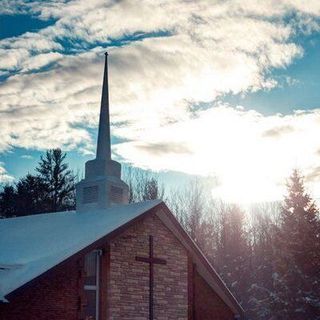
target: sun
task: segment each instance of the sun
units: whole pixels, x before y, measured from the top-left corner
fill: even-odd
[[[229,203],[236,203],[242,205],[248,205],[261,202],[270,202],[280,200],[284,192],[285,184],[277,184],[272,177],[257,173],[255,170],[245,170],[241,171],[228,172],[231,174],[225,174],[221,177],[219,185],[211,190],[213,198],[217,198]]]

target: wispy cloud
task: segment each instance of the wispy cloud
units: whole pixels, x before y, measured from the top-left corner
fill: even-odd
[[[0,184],[4,184],[12,182],[14,179],[14,177],[8,174],[5,168],[4,169],[4,165],[1,161],[0,164]]]
[[[33,159],[33,156],[29,155],[25,154],[27,155],[22,155],[21,157],[22,159],[26,159],[30,160]]]
[[[151,132],[147,130],[140,130],[139,134],[140,138],[115,146],[115,150],[123,159],[129,159],[133,165],[155,170],[175,170],[200,175],[210,175],[218,179],[219,183],[213,191],[213,196],[227,198],[228,200],[245,202],[254,199],[258,201],[272,200],[281,198],[284,193],[284,186],[285,178],[290,175],[292,169],[298,166],[306,175],[307,181],[313,183],[310,187],[315,194],[320,194],[320,186],[318,182],[320,157],[319,153],[320,117],[320,108],[307,112],[296,112],[286,115],[277,115],[265,116],[253,110],[236,109],[229,106],[221,105],[198,112],[196,119],[190,119],[162,127],[154,128]],[[157,145],[169,146],[167,152],[158,152]],[[177,145],[188,149],[188,154],[175,149]]]
[[[169,169],[192,173],[221,175],[221,188],[231,183],[231,179],[247,179],[238,173],[250,171],[252,176],[274,184],[279,182],[292,164],[289,160],[290,154],[298,165],[311,171],[318,160],[315,154],[319,147],[315,138],[302,157],[293,151],[296,142],[319,134],[315,124],[318,120],[318,110],[287,115],[265,116],[254,111],[235,109],[228,106],[217,106],[215,99],[229,93],[237,94],[269,89],[281,85],[271,71],[277,68],[285,68],[305,53],[296,40],[297,34],[314,32],[319,29],[320,4],[317,0],[306,3],[297,0],[271,1],[181,1],[109,1],[101,0],[45,1],[28,1],[16,0],[3,2],[1,12],[10,14],[27,13],[41,19],[54,19],[55,23],[36,32],[30,32],[0,41],[0,74],[7,79],[0,84],[0,153],[14,147],[40,149],[60,147],[88,152],[93,148],[92,139],[87,129],[96,126],[101,87],[103,60],[102,53],[107,46],[110,53],[110,88],[114,134],[128,142],[116,146],[115,151],[130,163],[161,170]],[[206,103],[209,109],[195,112],[191,106]],[[277,163],[270,155],[279,156]]]

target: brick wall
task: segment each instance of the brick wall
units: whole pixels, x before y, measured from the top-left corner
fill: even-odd
[[[197,272],[193,270],[192,262],[186,251],[175,237],[162,223],[155,215],[148,215],[114,239],[109,244],[105,243],[102,247],[104,254],[101,260],[100,307],[100,314],[102,319],[115,320],[148,320],[149,308],[149,264],[134,260],[136,256],[149,257],[149,235],[153,235],[154,241],[154,256],[167,260],[167,265],[154,265],[154,319],[161,320],[212,320],[233,320],[233,314],[226,304],[222,301]],[[10,303],[0,303],[0,320],[78,320],[82,318],[81,305],[85,303],[83,296],[83,257],[79,256],[55,268],[9,296]]]
[[[108,292],[109,302],[108,300],[109,319],[136,320],[148,319],[149,305],[149,265],[135,260],[136,255],[141,256],[148,257],[149,253],[149,235],[153,235],[154,239],[154,253],[155,257],[162,258],[167,260],[167,265],[154,265],[154,319],[188,320],[188,264],[187,253],[183,247],[155,215],[149,215],[141,221],[129,228],[122,234],[110,243],[110,275]]]
[[[77,261],[71,261],[61,266],[49,271],[49,272],[18,291],[9,297],[10,303],[0,303],[0,320],[6,320],[74,320],[78,319],[78,302],[79,294],[78,290],[79,274],[79,267]]]
[[[192,320],[213,320],[211,319],[220,320],[234,320],[234,314],[230,309],[224,302],[212,289],[198,273],[195,269],[194,276],[194,303],[195,309],[194,314],[196,318]]]

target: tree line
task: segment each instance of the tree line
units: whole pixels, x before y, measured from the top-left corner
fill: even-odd
[[[297,169],[293,171],[287,182],[287,193],[281,203],[264,203],[258,204],[251,208],[250,212],[246,212],[239,206],[235,204],[229,204],[214,200],[210,195],[211,190],[198,181],[193,182],[189,187],[166,200],[171,209],[191,236],[209,259],[212,264],[246,311],[247,319],[272,320],[320,320],[320,227],[319,210],[310,195],[306,192],[303,178]]]
[[[131,201],[140,201],[148,199],[162,198],[167,204],[185,229],[205,254],[229,288],[244,308],[248,319],[269,320],[320,320],[320,217],[319,210],[311,196],[306,192],[302,174],[297,170],[293,170],[292,174],[287,181],[287,193],[282,202],[256,204],[246,211],[238,205],[215,200],[212,198],[210,185],[198,179],[192,181],[184,189],[172,190],[166,190],[157,177],[148,173],[131,170],[127,176],[127,180],[131,190]]]
[[[75,189],[76,175],[69,169],[69,165],[66,161],[66,154],[59,149],[51,149],[41,156],[40,160],[34,174],[29,173],[14,183],[4,185],[0,193],[0,217],[13,217],[34,214],[71,210],[75,209]]]
[[[302,175],[297,169],[293,171],[287,182],[287,193],[281,203],[260,203],[245,211],[238,205],[215,200],[211,197],[211,187],[199,179],[191,181],[186,187],[175,190],[168,190],[160,183],[157,175],[127,167],[123,178],[129,186],[129,202],[135,202],[160,198],[164,200],[191,237],[203,251],[229,288],[244,308],[248,319],[271,320],[320,320],[320,227],[319,210],[310,195],[306,192]],[[76,178],[66,162],[66,154],[57,149],[46,151],[35,170],[36,174],[28,174],[12,185],[4,185],[0,194],[0,216],[7,217],[75,209],[75,186]]]

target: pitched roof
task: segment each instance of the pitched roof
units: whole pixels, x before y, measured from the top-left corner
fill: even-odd
[[[160,199],[131,204],[111,207],[106,210],[99,210],[77,213],[73,211],[26,216],[0,220],[0,300],[6,301],[5,297],[12,292],[94,243],[133,222],[141,216],[150,212],[155,212],[159,218],[175,235],[186,248],[197,266],[197,270],[207,282],[231,309],[241,317],[243,310],[237,301],[197,246],[184,230],[164,203]],[[157,211],[152,211],[153,207]]]
[[[6,219],[0,219],[0,300],[5,300],[6,295],[65,260],[77,252],[84,248],[138,216],[154,207],[162,201],[157,200],[138,203],[111,207],[106,210],[98,210],[94,211],[77,213],[73,211],[33,215]]]

